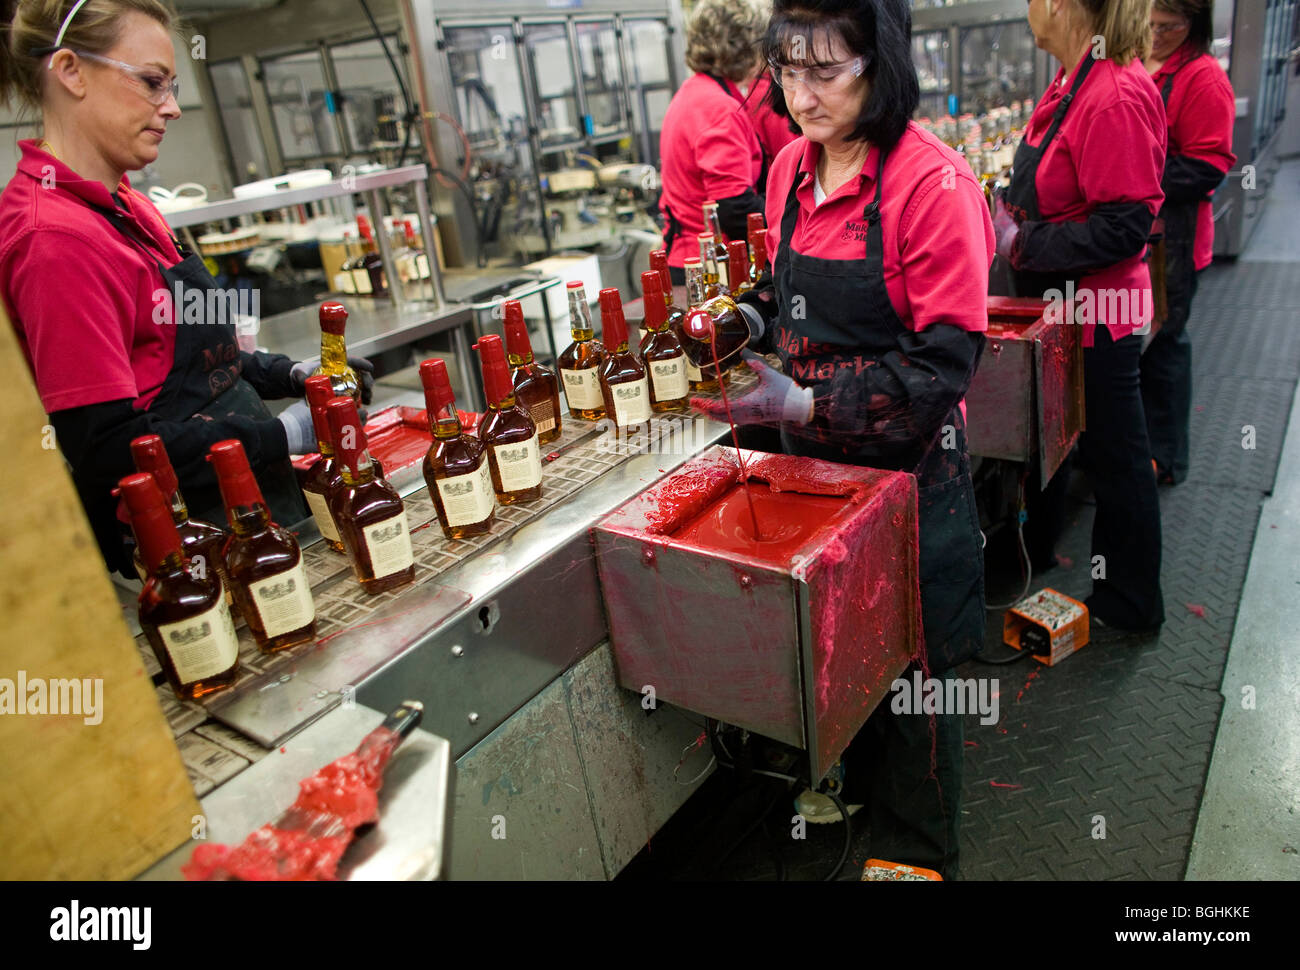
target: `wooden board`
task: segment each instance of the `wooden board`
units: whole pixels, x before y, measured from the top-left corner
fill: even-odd
[[[0,797],[0,879],[119,879],[132,877],[189,838],[199,807],[139,654],[127,630],[102,559],[4,308],[0,303],[0,386],[6,390],[5,417],[0,423],[0,454],[6,455],[7,487],[0,509],[0,620],[5,636],[0,665],[0,691],[7,691],[12,711],[0,701]],[[77,714],[17,712],[19,671],[29,681],[25,699],[36,702],[32,683],[75,678],[91,682],[90,696]],[[60,707],[80,699],[58,689]],[[95,680],[103,686],[95,704]]]

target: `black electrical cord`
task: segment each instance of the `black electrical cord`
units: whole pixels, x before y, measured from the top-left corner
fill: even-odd
[[[1004,665],[1014,663],[1024,659],[1031,655],[1030,651],[1026,650],[1018,650],[1011,656],[999,659],[985,659],[979,656],[972,658],[975,662],[988,665]]]
[[[406,109],[404,115],[406,121],[404,139],[398,155],[397,168],[402,167],[409,146],[412,128],[412,118],[418,118],[418,109],[413,104],[401,73],[389,49],[382,33],[365,0],[358,0],[389,64],[398,86]]]
[[[845,804],[838,795],[828,790],[826,794],[831,798],[841,814],[845,828],[845,837],[844,846],[839,860],[823,881],[833,881],[837,877],[849,855],[852,842],[852,826],[851,817]]]
[[[758,816],[731,845],[726,852],[715,861],[712,868],[716,871],[744,844],[753,833],[757,829],[762,825],[781,797],[787,793],[782,789],[777,791],[772,799],[768,801]]]

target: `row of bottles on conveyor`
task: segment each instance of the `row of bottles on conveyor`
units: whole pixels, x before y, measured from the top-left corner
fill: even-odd
[[[688,412],[690,391],[715,392],[739,358],[734,334],[749,331],[731,297],[740,295],[755,286],[766,265],[764,216],[757,213],[748,215],[748,244],[742,240],[727,242],[719,227],[716,202],[704,203],[704,218],[709,230],[698,234],[699,257],[685,260],[688,309],[676,305],[665,250],[650,252],[650,270],[641,274],[644,315],[642,340],[633,349],[618,288],[602,289],[599,296],[603,337],[597,339],[583,283],[568,283],[568,301],[572,341],[557,361],[571,416],[591,420],[609,418],[619,430],[649,420],[653,413]],[[691,323],[693,314],[708,314],[718,335],[718,366],[713,363],[712,346],[698,339],[704,329]]]
[[[917,123],[965,157],[991,204],[994,192],[1007,183],[1017,147],[1033,112],[1034,102],[1028,99],[992,109],[981,115],[969,113],[955,117],[948,115],[937,119],[921,118]]]
[[[360,238],[360,252],[353,254],[350,235],[345,233],[343,242],[346,257],[332,280],[333,289],[340,293],[384,297],[388,291],[387,277],[372,226],[364,214],[357,214],[357,233]],[[395,223],[403,232],[403,245],[393,249],[393,261],[401,282],[405,283],[430,278],[429,255],[421,249],[411,219],[399,219]]]

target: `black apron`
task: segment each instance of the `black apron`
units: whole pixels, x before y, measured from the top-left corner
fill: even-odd
[[[274,418],[252,386],[242,379],[242,361],[231,316],[228,312],[220,321],[208,320],[205,308],[203,323],[183,323],[186,301],[197,299],[189,294],[197,290],[207,308],[207,294],[219,288],[200,257],[172,239],[182,260],[169,268],[159,262],[151,244],[117,211],[96,207],[117,231],[152,258],[174,303],[176,338],[173,365],[148,411],[168,420],[183,421],[195,416],[214,418],[238,415],[262,421]],[[309,515],[291,462],[284,460],[253,468],[255,476],[275,523],[293,527]],[[226,513],[216,484],[180,483],[191,516],[226,526]]]
[[[1031,147],[1027,137],[1022,139],[1014,155],[1011,181],[1003,196],[1004,204],[1018,224],[1027,221],[1042,221],[1036,184],[1036,175],[1040,164],[1049,146],[1059,130],[1069,107],[1090,72],[1094,59],[1086,55],[1076,75],[1074,83],[1053,114],[1051,123],[1039,144]],[[1011,269],[1012,296],[1027,298],[1041,298],[1048,289],[1056,289],[1064,295],[1066,288],[1066,275],[1027,272]]]
[[[1164,224],[1164,268],[1166,315],[1160,329],[1172,338],[1180,333],[1186,324],[1189,314],[1195,274],[1194,253],[1199,207],[1198,201],[1172,203],[1166,201],[1156,216]],[[1197,58],[1187,61],[1167,77],[1161,87],[1161,97],[1166,110],[1174,79],[1177,73]]]
[[[935,675],[981,651],[984,635],[983,554],[962,414],[955,405],[943,423],[953,429],[947,442],[941,429],[931,441],[902,440],[897,436],[831,434],[816,418],[806,426],[782,425],[782,448],[788,453],[835,462],[911,472],[918,478],[920,594],[929,668]],[[800,254],[791,245],[799,208],[796,193],[798,178],[790,186],[781,223],[781,241],[773,263],[778,299],[777,350],[787,374],[812,387],[828,383],[842,362],[857,367],[900,348],[900,338],[908,332],[892,305],[885,282],[880,208],[886,152],[881,152],[874,199],[865,208],[865,258],[833,261]],[[807,295],[794,313],[793,297]]]

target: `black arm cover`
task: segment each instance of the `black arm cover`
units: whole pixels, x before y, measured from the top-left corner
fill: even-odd
[[[259,351],[254,353],[241,352],[242,376],[256,391],[264,401],[297,396],[291,382],[289,375],[295,361],[284,355],[267,353]]]
[[[828,433],[880,451],[917,450],[916,460],[936,437],[953,408],[965,397],[985,344],[983,333],[971,332],[949,324],[933,324],[920,332],[905,331],[899,338],[900,348],[889,352],[859,372],[858,366],[840,366],[829,383],[816,391],[814,419]]]
[[[740,195],[717,200],[720,227],[727,238],[733,240],[747,240],[747,215],[754,212],[764,212],[764,198],[751,188]]]
[[[751,340],[748,348],[757,353],[762,354],[774,352],[775,347],[772,341],[773,327],[778,312],[772,275],[770,266],[759,279],[755,288],[742,295],[737,302],[755,309],[763,322],[764,332],[758,340]]]
[[[73,478],[108,566],[133,576],[123,551],[120,526],[116,517],[117,500],[110,494],[121,478],[135,471],[129,448],[132,438],[157,433],[162,439],[186,499],[196,515],[216,497],[216,478],[205,456],[212,443],[234,437],[243,443],[252,469],[288,457],[285,431],[278,419],[258,420],[237,415],[210,420],[197,416],[185,421],[173,421],[133,408],[129,398],[60,411],[50,415],[58,443],[73,472]]]
[[[1015,269],[1030,272],[1065,274],[1091,272],[1117,263],[1141,252],[1150,235],[1153,217],[1144,203],[1108,203],[1097,206],[1084,222],[1055,222],[1035,221],[1022,223],[1012,251],[1011,262]]]
[[[1182,155],[1171,154],[1167,158],[1161,185],[1168,203],[1198,202],[1206,198],[1223,180],[1226,173],[1208,162]]]

